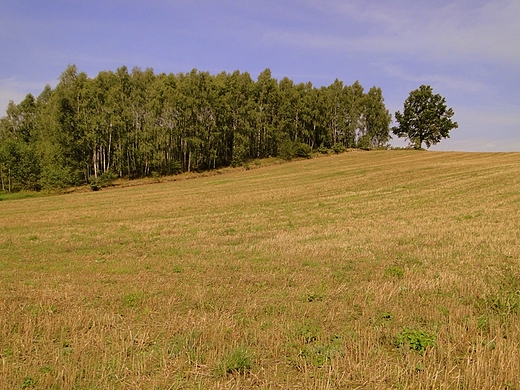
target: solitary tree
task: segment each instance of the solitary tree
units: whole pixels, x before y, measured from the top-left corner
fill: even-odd
[[[399,137],[406,137],[416,149],[421,149],[423,142],[427,148],[438,143],[443,138],[449,138],[449,133],[451,129],[458,128],[457,122],[453,122],[451,119],[454,114],[453,108],[447,108],[445,98],[438,94],[433,94],[433,89],[429,86],[422,85],[417,89],[412,91],[404,103],[404,109],[402,114],[398,110],[395,114],[395,118],[399,125],[392,128],[392,132]]]

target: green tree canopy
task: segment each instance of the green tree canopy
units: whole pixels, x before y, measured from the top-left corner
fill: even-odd
[[[91,78],[70,64],[60,77],[56,88],[47,86],[36,99],[30,94],[19,104],[10,103],[5,116],[0,118],[0,191],[16,191],[22,189],[50,189],[89,184],[93,185],[108,177],[139,177],[174,174],[183,171],[197,171],[242,164],[254,159],[268,157],[309,157],[312,152],[342,151],[347,148],[384,146],[389,138],[389,115],[384,104],[381,89],[374,87],[366,94],[359,81],[350,86],[337,79],[329,86],[315,87],[310,83],[296,83],[287,77],[276,80],[269,69],[262,71],[255,82],[247,72],[221,73],[215,76],[195,69],[188,73],[155,74],[151,68],[146,69],[121,67],[114,71],[104,71]]]
[[[454,114],[453,108],[447,108],[445,98],[438,94],[433,94],[433,90],[431,86],[422,85],[417,89],[412,91],[404,103],[404,109],[402,114],[398,110],[395,114],[395,118],[399,125],[392,128],[392,132],[399,137],[406,137],[416,149],[421,149],[423,142],[427,148],[438,143],[442,138],[449,138],[449,133],[453,128],[458,128],[458,123],[451,120]]]

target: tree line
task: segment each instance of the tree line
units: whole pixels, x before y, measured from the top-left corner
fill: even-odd
[[[267,68],[254,81],[248,72],[221,73],[214,75],[194,69],[190,73],[168,74],[155,74],[152,69],[135,68],[130,71],[124,66],[115,71],[102,71],[92,79],[71,64],[61,75],[55,89],[47,85],[38,97],[28,94],[20,104],[9,103],[5,116],[0,119],[0,184],[3,191],[62,188],[90,183],[107,176],[134,178],[237,166],[253,159],[279,156],[285,158],[308,155],[314,151],[341,150],[347,148],[372,148],[386,146],[389,140],[391,116],[385,106],[381,88],[373,87],[366,93],[358,81],[349,86],[336,79],[331,85],[317,88],[309,82],[296,84],[286,76],[278,82]]]

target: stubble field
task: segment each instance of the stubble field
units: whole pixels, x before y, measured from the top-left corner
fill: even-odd
[[[258,169],[229,171],[193,180],[182,180],[88,192],[0,202],[0,388],[13,389],[414,389],[520,389],[520,153],[453,153],[402,151],[375,151],[350,153],[263,167],[260,161]]]

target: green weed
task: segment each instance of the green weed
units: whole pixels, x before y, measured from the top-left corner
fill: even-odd
[[[321,343],[316,340],[310,343],[303,345],[299,353],[299,357],[304,359],[308,363],[316,367],[321,367],[329,363],[332,359],[340,354],[342,350],[341,338],[335,334],[328,342]]]
[[[394,341],[395,346],[416,351],[422,354],[425,352],[428,347],[436,347],[436,336],[425,331],[416,329],[404,328],[401,333],[397,335]]]
[[[223,359],[220,363],[217,368],[217,372],[219,375],[223,375],[235,373],[240,373],[242,374],[248,372],[252,367],[254,363],[254,356],[251,351],[247,348],[242,346],[238,346],[229,352]]]
[[[388,277],[401,278],[404,276],[405,272],[405,270],[401,267],[396,265],[392,265],[388,267],[385,270],[384,274]]]
[[[135,307],[141,304],[142,301],[144,297],[144,293],[142,292],[133,292],[135,293],[130,293],[125,295],[123,298],[122,302],[124,306],[129,307]]]
[[[22,385],[22,389],[26,389],[33,388],[36,386],[36,380],[33,378],[29,376],[26,376],[23,381]]]

